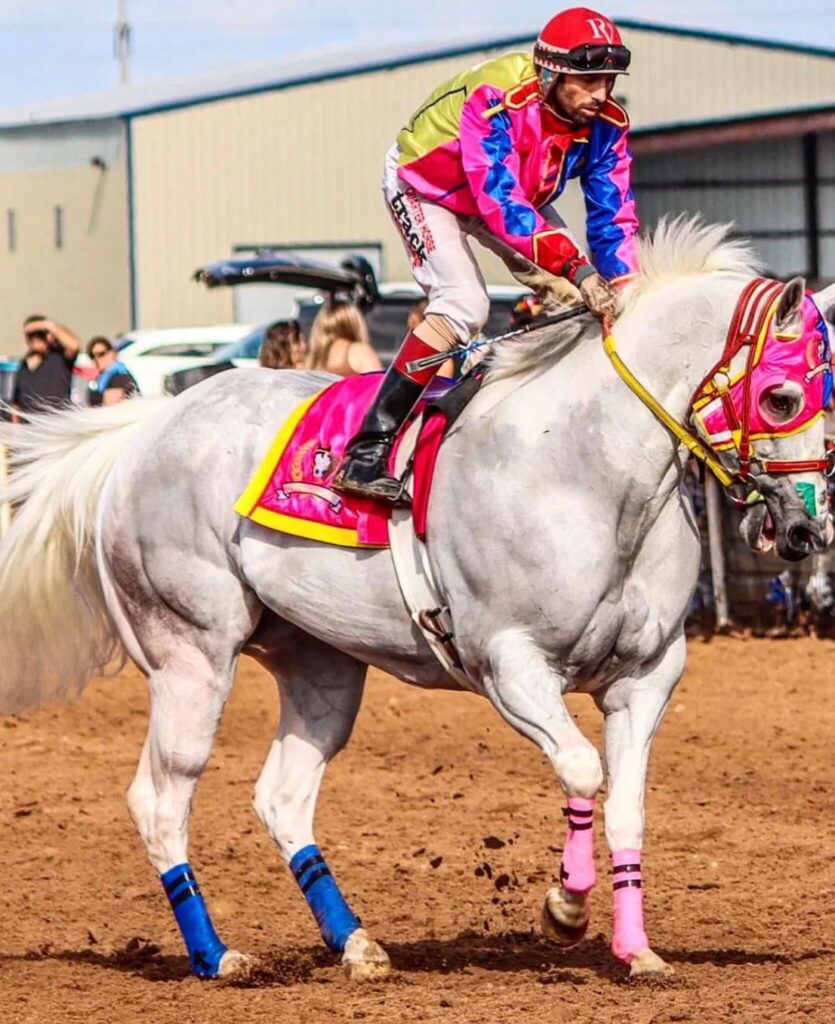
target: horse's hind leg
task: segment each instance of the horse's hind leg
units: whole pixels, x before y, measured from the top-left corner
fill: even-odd
[[[598,753],[577,727],[563,700],[563,678],[554,671],[536,644],[522,631],[508,630],[495,637],[490,647],[490,671],[485,677],[485,689],[492,703],[511,725],[538,745],[551,762],[567,797],[563,812],[567,819],[568,832],[560,868],[560,885],[548,890],[542,916],[543,932],[564,947],[572,945],[584,938],[589,922],[590,894],[596,880],[593,850],[593,827],[594,799],[602,783],[602,770]]]
[[[128,542],[112,564],[102,553],[100,573],[109,610],[130,655],[148,677],[151,702],[148,732],[127,803],[151,862],[158,873],[185,941],[193,972],[203,979],[230,974],[242,968],[247,958],[226,948],[214,930],[194,873],[188,862],[188,824],[194,790],[209,758],[216,729],[233,681],[238,653],[257,622],[263,606],[228,571],[179,548],[164,547],[154,558],[139,555]],[[154,569],[158,584],[152,583],[149,571]]]
[[[273,743],[255,790],[254,806],[292,872],[314,916],[327,946],[342,955],[342,964],[349,977],[356,979],[378,979],[390,973],[388,955],[367,933],[346,902],[314,838],[313,825],[317,797],[327,763],[344,747],[350,736],[363,693],[366,666],[303,633],[274,622],[273,638],[268,642],[262,630],[254,639],[253,654],[276,676],[280,697],[280,720]]]
[[[149,675],[151,706],[149,728],[134,781],[128,793],[128,806],[145,845],[151,865],[157,870],[183,936],[194,973],[203,978],[225,976],[240,970],[249,959],[225,946],[214,929],[194,873],[188,861],[188,826],[193,792],[209,758],[215,731],[233,681],[234,661],[218,671],[194,648],[185,659],[181,654]],[[182,637],[179,643],[188,650]]]

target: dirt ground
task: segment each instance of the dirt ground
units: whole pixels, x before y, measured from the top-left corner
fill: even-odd
[[[586,943],[564,954],[539,937],[537,924],[544,891],[557,876],[563,832],[560,793],[541,754],[501,722],[486,702],[465,694],[424,693],[374,674],[352,743],[330,768],[319,805],[318,839],[354,908],[392,956],[394,977],[379,986],[351,986],[321,944],[302,899],[250,807],[251,791],[271,736],[277,706],[272,682],[252,661],[243,664],[192,818],[191,859],[226,944],[263,957],[263,969],[244,987],[201,982],[191,977],[175,925],[126,811],[124,798],[144,735],[147,702],[144,682],[136,672],[94,683],[78,705],[0,720],[0,893],[3,927],[0,943],[0,1022],[191,1024],[338,1020],[650,1024],[835,1020],[835,709],[832,641],[719,639],[691,644],[689,667],[657,739],[650,774],[645,874],[648,929],[656,949],[678,972],[664,986],[630,985],[607,949],[610,924],[607,859],[600,829],[593,923]],[[599,737],[599,717],[587,697],[571,702],[589,736]]]

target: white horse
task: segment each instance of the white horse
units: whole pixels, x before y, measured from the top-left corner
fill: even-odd
[[[0,546],[0,707],[11,711],[80,692],[92,673],[124,650],[148,676],[151,696],[150,727],[128,798],[131,813],[178,919],[195,973],[208,978],[241,970],[248,958],[222,944],[212,926],[187,853],[189,807],[243,651],[275,674],[282,708],[275,738],[255,791],[254,807],[299,883],[326,940],[353,977],[385,975],[389,959],[346,905],[313,836],[314,809],[325,766],[349,739],[370,664],[418,686],[453,687],[406,612],[387,551],[342,549],[279,534],[237,517],[231,508],[284,420],[299,402],[332,378],[320,374],[243,370],[214,377],[174,400],[126,402],[109,408],[45,415],[5,434],[14,462],[7,498],[17,507],[13,524]],[[614,953],[637,974],[670,971],[651,949],[643,925],[641,890],[644,784],[651,741],[686,662],[683,623],[700,562],[697,529],[680,485],[687,452],[617,376],[601,345],[599,325],[587,317],[568,329],[547,328],[499,347],[487,382],[441,447],[428,515],[429,557],[453,621],[458,650],[473,690],[486,696],[506,720],[545,752],[567,797],[568,834],[559,883],[546,896],[543,919],[546,932],[565,944],[583,937],[595,873],[592,843],[595,798],[604,782],[601,758],[565,709],[566,691],[590,692],[604,715],[608,786],[604,832],[613,857]],[[726,239],[723,230],[680,220],[663,226],[642,247],[643,278],[633,288],[614,330],[623,358],[671,414],[686,422],[691,394],[719,357],[738,297],[756,269],[746,247]],[[742,530],[754,548],[773,534],[779,554],[795,559],[823,546],[828,513],[801,500],[797,480],[823,489],[821,472],[757,477],[764,500],[747,511]],[[824,442],[820,421],[800,433],[761,444],[761,457],[820,459]],[[775,330],[796,334],[804,289],[796,280],[784,288],[774,320]]]

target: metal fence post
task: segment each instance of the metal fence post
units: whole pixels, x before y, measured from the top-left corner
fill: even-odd
[[[711,572],[716,618],[716,628],[720,631],[727,631],[731,625],[727,596],[723,530],[722,503],[718,482],[712,474],[708,473],[705,479],[706,510]]]

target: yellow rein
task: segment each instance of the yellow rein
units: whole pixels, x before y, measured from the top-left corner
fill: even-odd
[[[607,333],[603,340],[604,349],[615,370],[629,388],[650,410],[656,417],[692,454],[706,465],[727,489],[736,482],[735,476],[728,472],[712,452],[692,433],[672,416],[636,378],[622,360],[617,352],[615,339],[612,333]]]

